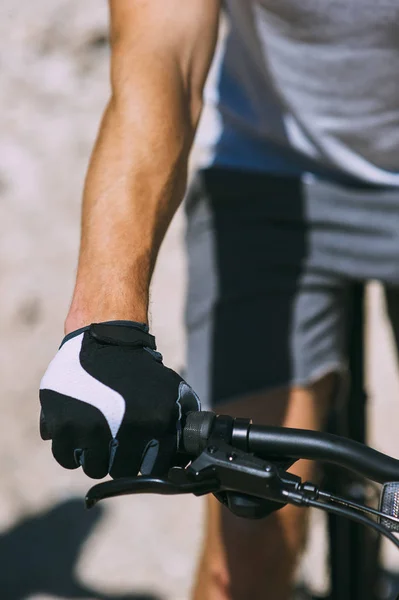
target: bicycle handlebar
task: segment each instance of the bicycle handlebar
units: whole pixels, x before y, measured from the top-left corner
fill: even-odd
[[[399,542],[390,530],[399,532],[399,512],[396,507],[399,496],[399,461],[354,441],[335,435],[304,430],[252,425],[250,420],[230,417],[207,412],[195,412],[188,415],[181,432],[179,449],[185,456],[185,468],[177,467],[171,468],[166,478],[143,476],[120,479],[97,484],[88,491],[86,498],[86,507],[91,507],[100,500],[126,494],[143,493],[177,494],[188,493],[199,495],[213,493],[237,515],[252,518],[258,518],[270,514],[270,500],[273,505],[272,510],[287,503],[318,508],[353,520],[368,526],[389,538],[399,550]],[[380,511],[350,500],[321,490],[310,482],[302,483],[300,478],[287,471],[288,467],[301,458],[328,462],[353,471],[379,483],[393,482],[383,488]],[[375,522],[371,517],[379,517],[379,522]]]
[[[221,419],[230,419],[228,427],[224,422],[223,430],[215,433],[225,441],[246,452],[252,453],[260,458],[269,460],[294,459],[308,459],[331,463],[355,472],[378,483],[384,483],[392,481],[399,481],[399,460],[395,459],[355,441],[332,434],[304,430],[252,425],[249,420],[221,417]],[[197,456],[206,448],[210,437],[217,427],[219,417],[210,412],[193,412],[188,415],[182,434],[182,449],[190,455]]]

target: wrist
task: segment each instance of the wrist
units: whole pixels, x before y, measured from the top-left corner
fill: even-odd
[[[148,325],[147,309],[143,307],[134,308],[130,307],[118,307],[104,306],[97,302],[92,302],[93,305],[91,309],[87,308],[76,307],[73,302],[64,323],[64,331],[65,335],[87,326],[93,323],[101,323],[119,321],[124,321],[140,323],[144,325]]]
[[[112,260],[110,264],[100,264],[94,259],[89,260],[81,257],[71,305],[65,321],[65,334],[80,328],[95,323],[110,321],[133,321],[148,324],[149,284],[147,261],[135,259],[133,265],[123,265],[122,259],[118,261]],[[119,268],[114,268],[116,263]]]
[[[128,320],[116,320],[97,323],[93,323],[70,331],[66,333],[60,347],[70,340],[85,332],[90,332],[93,337],[101,341],[106,341],[109,343],[118,343],[132,345],[132,342],[145,341],[148,347],[156,350],[155,338],[149,332],[149,328],[147,324]]]

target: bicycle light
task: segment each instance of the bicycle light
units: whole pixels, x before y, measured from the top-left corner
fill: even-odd
[[[381,517],[378,521],[388,529],[395,532],[399,532],[399,482],[390,482],[383,485],[380,502],[380,511],[388,516],[398,519],[398,523]]]

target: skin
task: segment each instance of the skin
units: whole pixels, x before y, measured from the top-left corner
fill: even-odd
[[[220,9],[220,0],[110,0],[111,62],[111,96],[107,105],[90,162],[84,190],[80,254],[75,289],[65,324],[66,333],[93,322],[120,319],[148,322],[149,284],[161,242],[186,189],[188,157],[202,108],[202,92],[216,44]],[[204,549],[193,597],[197,600],[234,600],[244,598],[270,598],[274,600],[286,600],[297,553],[302,543],[305,522],[302,511],[289,508],[263,522],[255,524],[236,519],[210,500]],[[226,411],[259,417],[259,422],[314,428],[321,425],[320,400],[328,395],[330,387],[278,391],[264,398],[246,399],[245,403],[225,407]],[[301,466],[299,471],[307,476],[310,468]],[[283,406],[287,409],[278,416],[275,411]]]
[[[89,166],[84,193],[83,204],[81,245],[75,290],[65,327],[67,333],[94,321],[125,319],[147,322],[150,281],[159,247],[172,218],[184,195],[186,186],[188,156],[202,108],[202,91],[216,44],[220,3],[215,0],[110,0],[110,11],[112,59],[111,64],[112,95],[106,108]]]

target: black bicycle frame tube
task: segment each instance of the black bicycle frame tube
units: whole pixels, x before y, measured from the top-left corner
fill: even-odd
[[[352,522],[330,514],[329,519],[329,535],[331,578],[331,591],[330,600],[377,600],[377,580],[378,574],[379,540],[374,533]],[[335,434],[347,437],[362,444],[366,443],[367,437],[367,397],[364,384],[364,287],[361,283],[353,286],[349,310],[348,321],[349,325],[348,348],[350,375],[350,388],[346,401],[336,412],[331,428]],[[353,478],[334,469],[327,469],[327,480],[325,484],[330,490],[346,497],[350,496],[360,503],[365,503],[366,499],[365,486],[357,483]]]

